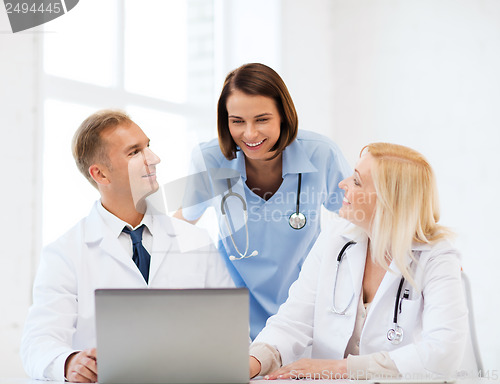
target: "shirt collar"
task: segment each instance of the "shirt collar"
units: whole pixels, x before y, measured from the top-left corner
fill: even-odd
[[[153,215],[149,214],[150,208],[148,206],[145,214],[140,224],[134,228],[129,224],[119,218],[104,208],[100,200],[97,205],[97,212],[116,238],[118,238],[122,232],[123,228],[126,226],[132,230],[134,230],[144,224],[149,233],[153,236],[152,230],[153,226]]]
[[[305,151],[302,143],[297,140],[295,140],[285,148],[283,152],[283,168],[282,173],[283,177],[287,174],[293,174],[314,172],[318,172],[318,170],[312,163],[309,156]]]
[[[244,181],[246,181],[247,177],[246,172],[245,158],[244,154],[242,150],[238,148],[237,152],[236,153],[236,159],[234,159],[234,168],[241,176]]]
[[[318,170],[312,163],[309,157],[305,151],[301,142],[295,140],[283,150],[282,171],[282,175],[283,177],[288,174],[293,174],[314,172],[318,172]],[[237,157],[231,161],[225,160],[221,166],[236,170],[238,172],[237,176],[241,176],[244,181],[246,181],[246,176],[245,157],[243,152],[238,148],[236,155]],[[217,178],[229,178],[225,175],[219,174]],[[234,177],[233,173],[230,177]]]

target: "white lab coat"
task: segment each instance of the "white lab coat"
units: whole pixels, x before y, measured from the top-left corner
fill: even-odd
[[[94,205],[90,215],[82,220],[58,240],[43,249],[33,291],[33,303],[26,322],[21,347],[21,357],[26,371],[32,378],[64,381],[64,363],[68,355],[77,350],[96,347],[94,290],[100,288],[183,288],[234,287],[223,261],[205,231],[182,221],[159,214],[154,214],[152,232],[154,236],[152,245],[149,286],[130,256],[105,224]]]
[[[393,345],[387,338],[388,329],[393,328],[393,315],[397,291],[402,275],[393,262],[390,267],[394,272],[386,273],[370,306],[359,342],[360,356],[386,350],[402,375],[427,375],[431,374],[454,375],[459,368],[472,370],[476,364],[468,361],[471,365],[462,365],[468,331],[467,309],[461,279],[461,265],[458,253],[446,240],[433,245],[415,244],[413,249],[419,260],[415,272],[415,280],[421,290],[417,292],[407,281],[403,288],[410,288],[410,298],[402,302],[402,309],[397,321],[404,331],[403,341],[398,345]],[[298,280],[291,286],[288,299],[280,308],[277,314],[269,319],[265,328],[257,337],[255,342],[263,342],[273,346],[280,352],[283,366],[300,358],[306,347],[312,344],[312,358],[329,359],[343,359],[346,347],[354,329],[358,301],[361,293],[368,237],[358,228],[343,220],[343,224],[330,227],[323,231],[306,259]],[[354,292],[354,299],[346,315],[338,315],[331,311],[337,258],[342,247],[350,240],[358,242],[347,250],[340,266],[335,305],[339,309],[344,309]]]

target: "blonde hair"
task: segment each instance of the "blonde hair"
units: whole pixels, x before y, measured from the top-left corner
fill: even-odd
[[[366,146],[362,149],[361,154],[366,151],[374,158],[374,165],[371,171],[377,197],[375,213],[373,218],[371,239],[372,255],[375,261],[388,271],[391,258],[407,280],[415,286],[407,260],[408,255],[413,256],[411,251],[413,242],[422,243],[433,243],[449,237],[453,233],[448,229],[438,224],[440,217],[438,193],[434,173],[429,163],[419,152],[404,146],[386,143],[374,143]]]
[[[101,135],[106,129],[117,126],[120,124],[129,124],[133,122],[126,113],[120,110],[105,109],[98,111],[91,115],[83,121],[73,136],[72,145],[72,151],[75,162],[79,170],[93,186],[97,188],[97,185],[89,173],[89,167],[95,163],[100,162],[109,166],[109,160],[106,151],[106,143],[102,140]]]

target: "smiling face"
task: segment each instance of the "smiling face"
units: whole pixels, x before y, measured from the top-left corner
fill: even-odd
[[[149,147],[149,139],[144,133],[134,122],[126,124],[121,124],[115,127],[108,129],[100,133],[105,145],[109,165],[103,168],[103,172],[107,180],[105,185],[106,191],[111,196],[116,199],[129,199],[131,196],[135,204],[149,195],[158,190],[158,184],[156,180],[156,166],[160,161],[159,157],[154,154]]]
[[[229,131],[236,145],[240,147],[248,160],[269,160],[274,154],[271,150],[279,139],[280,135],[281,118],[279,112],[273,99],[264,96],[256,95],[249,95],[236,90],[228,97],[226,106],[228,113],[228,117]]]
[[[359,159],[353,175],[345,179],[339,183],[339,187],[345,191],[344,196],[343,205],[339,212],[340,216],[359,226],[364,229],[367,233],[371,233],[371,224],[375,211],[377,197],[371,171],[375,161],[371,154],[367,152]]]

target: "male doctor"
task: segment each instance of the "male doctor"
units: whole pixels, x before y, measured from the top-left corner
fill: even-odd
[[[100,193],[101,199],[95,203],[89,215],[56,241],[43,249],[33,291],[33,303],[26,322],[20,352],[26,372],[34,379],[80,382],[97,382],[94,292],[96,288],[194,288],[234,286],[221,259],[206,233],[198,228],[154,211],[146,202],[145,198],[157,190],[156,166],[161,160],[149,149],[149,138],[123,111],[103,110],[90,116],[82,123],[73,138],[73,155],[80,171]]]

